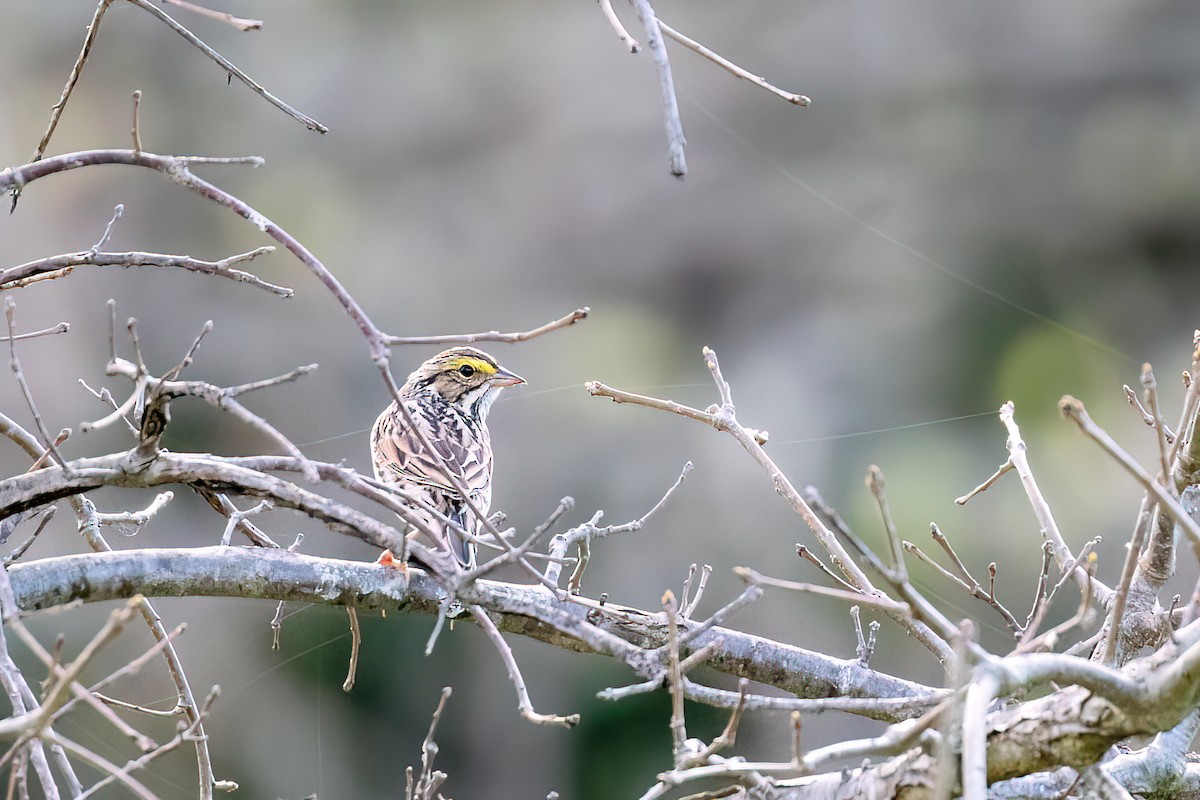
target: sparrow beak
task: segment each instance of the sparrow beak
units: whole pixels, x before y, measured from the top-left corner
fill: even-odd
[[[520,385],[527,383],[524,379],[518,375],[502,367],[490,378],[490,385],[497,387],[504,387]]]

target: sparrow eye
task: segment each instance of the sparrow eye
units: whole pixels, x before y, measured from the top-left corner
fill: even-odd
[[[475,374],[476,370],[474,367],[468,364],[463,364],[457,369],[458,373],[464,377],[469,378]]]

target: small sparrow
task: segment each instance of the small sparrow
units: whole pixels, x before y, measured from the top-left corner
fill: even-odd
[[[381,483],[399,489],[438,537],[435,547],[451,552],[465,570],[476,566],[476,546],[469,536],[477,536],[483,521],[472,511],[459,487],[463,488],[478,514],[485,517],[490,507],[493,455],[486,419],[491,406],[503,388],[526,383],[521,377],[501,366],[492,356],[473,347],[453,347],[429,359],[408,376],[398,395],[416,428],[410,427],[395,401],[376,419],[370,438],[375,476]],[[421,431],[433,450],[425,448],[415,430]],[[454,524],[449,525],[427,510],[432,508]]]

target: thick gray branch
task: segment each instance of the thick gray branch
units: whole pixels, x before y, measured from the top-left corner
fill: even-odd
[[[0,519],[62,498],[102,486],[146,488],[169,484],[188,485],[198,489],[270,498],[276,505],[295,509],[323,522],[333,530],[360,538],[376,546],[403,552],[399,531],[363,513],[285,480],[222,458],[160,451],[146,464],[135,463],[127,453],[78,460],[70,463],[70,474],[58,465],[0,480]]]
[[[213,546],[193,549],[146,549],[50,558],[11,567],[10,574],[20,607],[29,611],[80,600],[88,602],[125,598],[140,593],[146,596],[225,596],[354,606],[365,609],[408,610],[436,614],[444,591],[422,570],[409,567],[407,580],[401,570],[368,563],[319,558],[278,550]],[[640,648],[655,648],[665,643],[666,627],[660,614],[597,611],[572,602],[560,602],[539,587],[480,580],[458,591],[460,600],[484,607],[502,631],[520,634],[571,650],[621,655],[605,643],[609,635]],[[856,661],[841,660],[717,626],[689,645],[697,650],[716,642],[709,667],[778,687],[805,697],[909,697],[931,693],[937,690],[861,667]],[[878,717],[900,719],[915,715],[914,711],[878,712]]]

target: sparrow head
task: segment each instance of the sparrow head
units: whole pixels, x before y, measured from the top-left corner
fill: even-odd
[[[484,421],[492,403],[503,388],[526,383],[524,379],[503,367],[490,355],[476,348],[463,346],[446,350],[426,361],[409,376],[401,390],[401,397],[412,397],[427,391],[434,392],[447,402],[458,407],[480,421]]]

